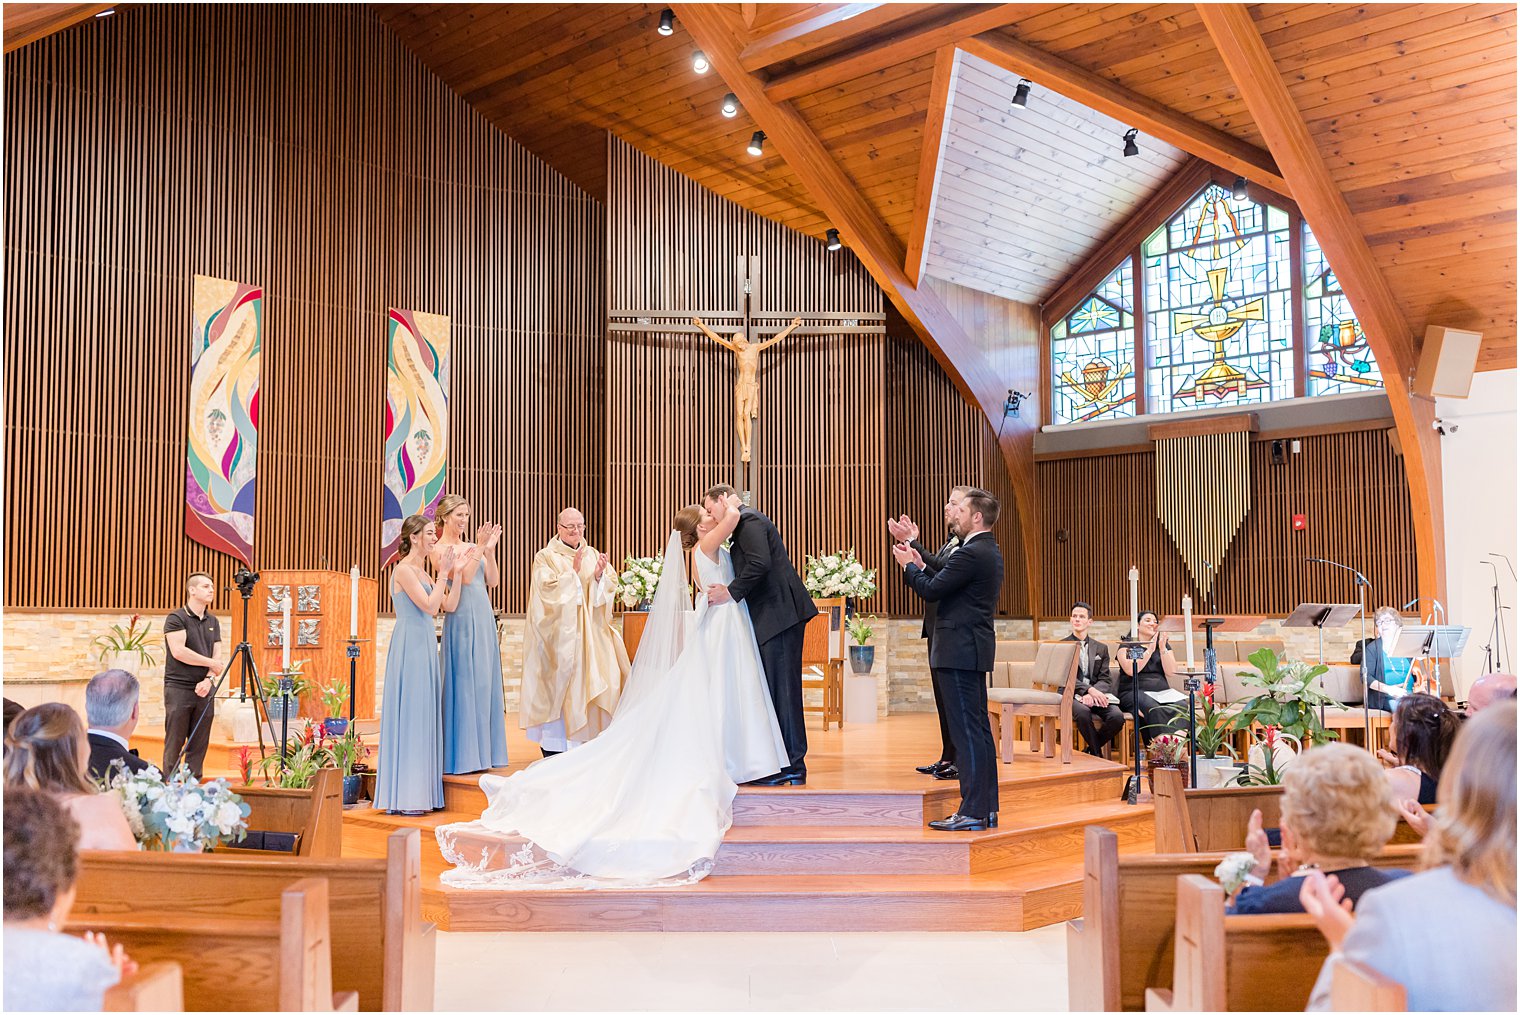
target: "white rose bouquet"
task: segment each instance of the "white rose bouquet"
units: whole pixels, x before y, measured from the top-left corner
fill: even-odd
[[[1228,854],[1216,867],[1214,874],[1227,896],[1233,897],[1240,889],[1249,883],[1260,884],[1260,879],[1255,878],[1252,873],[1258,861],[1250,852],[1236,852]]]
[[[808,556],[804,583],[809,594],[816,598],[828,598],[843,597],[858,599],[868,598],[877,592],[876,571],[864,568],[857,560],[853,549],[818,557]]]
[[[183,764],[167,781],[157,768],[151,767],[138,774],[128,773],[123,764],[117,761],[106,778],[105,791],[117,795],[135,839],[146,849],[204,851],[228,842],[239,841],[245,838],[250,807],[230,789],[224,778],[199,783]]]
[[[626,557],[622,570],[614,587],[616,593],[621,599],[625,607],[632,608],[642,601],[652,599],[658,586],[663,567],[663,560],[658,557]]]

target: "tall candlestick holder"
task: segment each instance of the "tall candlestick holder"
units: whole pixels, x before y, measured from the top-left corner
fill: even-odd
[[[288,738],[291,703],[294,690],[294,683],[299,671],[286,668],[275,672],[277,693],[282,703],[279,751],[280,769],[283,773],[288,767]]]
[[[349,697],[349,721],[351,729],[355,718],[355,709],[357,670],[357,665],[361,655],[360,645],[369,640],[352,636],[347,639],[346,654],[350,664]]]

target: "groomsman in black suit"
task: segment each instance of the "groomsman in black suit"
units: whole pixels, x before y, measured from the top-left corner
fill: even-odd
[[[897,519],[888,519],[888,531],[896,542],[906,542],[918,552],[924,563],[924,570],[931,576],[943,568],[951,555],[960,547],[960,541],[953,531],[949,532],[946,541],[937,552],[931,552],[919,539],[919,528],[906,514]],[[918,772],[944,780],[959,779],[954,744],[950,735],[943,690],[938,680],[931,680],[935,705],[938,716],[942,746],[941,758],[931,764],[915,767]],[[927,641],[929,653],[932,658],[936,603],[925,601],[921,637]],[[948,529],[961,498],[973,488],[968,486],[956,486],[951,489],[943,508],[944,521]]]
[[[988,717],[986,677],[994,666],[996,639],[993,618],[1003,579],[1003,557],[990,531],[999,514],[999,501],[985,490],[972,489],[958,503],[951,526],[962,545],[934,575],[927,572],[920,552],[905,544],[893,545],[894,558],[903,566],[905,582],[925,601],[937,604],[930,663],[936,683],[942,683],[947,720],[956,755],[962,798],[958,811],[944,819],[929,822],[930,827],[947,831],[979,831],[997,825],[998,793],[996,752]]]
[[[1087,746],[1087,753],[1098,757],[1103,747],[1115,738],[1125,725],[1122,711],[1107,699],[1113,688],[1110,673],[1110,650],[1106,644],[1091,638],[1088,633],[1092,620],[1092,607],[1080,601],[1072,605],[1070,619],[1072,632],[1065,640],[1079,642],[1079,671],[1072,704],[1073,722]]]
[[[127,671],[113,669],[97,674],[88,682],[85,693],[85,708],[88,725],[87,735],[90,751],[88,769],[91,779],[100,779],[108,773],[114,761],[121,760],[128,772],[136,773],[151,767],[129,748],[130,737],[138,722],[139,681]]]

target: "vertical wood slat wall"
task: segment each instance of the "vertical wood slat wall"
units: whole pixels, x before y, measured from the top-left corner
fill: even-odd
[[[1417,594],[1413,524],[1402,465],[1383,428],[1302,436],[1300,454],[1287,454],[1282,465],[1272,465],[1272,439],[1256,439],[1250,444],[1251,507],[1221,566],[1213,604],[1222,613],[1284,616],[1300,602],[1357,602],[1357,594],[1346,571],[1303,561],[1307,557],[1326,557],[1363,571],[1372,583],[1369,606],[1402,604]],[[1210,605],[1187,580],[1183,562],[1156,517],[1154,452],[1131,453],[1043,460],[1037,466],[1045,533],[1047,610],[1056,614],[1074,599],[1092,603],[1100,617],[1128,616],[1127,568],[1134,563],[1141,571],[1141,608],[1179,614],[1182,594],[1191,593],[1201,609]],[[1290,524],[1295,513],[1307,515],[1307,529],[1295,532]]]
[[[191,276],[198,272],[265,287],[256,561],[269,568],[378,567],[386,309],[395,306],[448,315],[452,334],[452,447],[447,488],[472,498],[478,518],[503,522],[501,609],[524,609],[526,564],[566,502],[600,512],[606,462],[599,406],[605,357],[601,206],[493,127],[425,68],[365,6],[200,6],[131,8],[6,55],[6,603],[24,607],[162,609],[180,601],[185,573],[208,569],[222,585],[234,569],[231,559],[193,544],[182,533]]]

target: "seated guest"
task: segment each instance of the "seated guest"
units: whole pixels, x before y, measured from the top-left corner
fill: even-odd
[[[1369,709],[1391,711],[1395,700],[1415,690],[1419,673],[1413,668],[1411,659],[1392,656],[1391,652],[1403,627],[1403,619],[1395,609],[1384,606],[1374,613],[1374,625],[1378,635],[1362,642],[1353,649],[1350,662],[1355,665],[1362,664],[1365,652],[1366,705]]]
[[[3,715],[4,731],[8,732],[15,718],[25,711],[25,707],[11,699],[5,698],[3,701]]]
[[[20,787],[7,787],[3,795],[4,874],[3,999],[6,1011],[101,1011],[106,990],[137,969],[119,945],[109,948],[103,937],[88,935],[83,939],[58,932],[74,901],[78,862],[79,827],[52,795]]]
[[[89,681],[85,692],[86,715],[89,726],[87,733],[90,751],[88,773],[92,780],[99,781],[105,778],[114,762],[120,760],[129,772],[138,772],[152,767],[129,748],[129,740],[138,723],[139,684],[135,676],[125,671],[112,669],[98,674]]]
[[[1365,893],[1353,916],[1341,906],[1342,889],[1335,876],[1314,872],[1303,879],[1301,898],[1333,949],[1315,985],[1308,1010],[1328,1010],[1333,964],[1342,957],[1373,969],[1405,986],[1408,1011],[1516,1011],[1516,736],[1517,708],[1512,702],[1492,706],[1464,726],[1440,782],[1438,808],[1425,842],[1422,872]]]
[[[1466,707],[1466,714],[1471,717],[1498,701],[1515,699],[1517,686],[1515,674],[1489,673],[1478,677],[1469,689]]]
[[[1461,723],[1460,717],[1435,696],[1416,692],[1400,699],[1394,710],[1390,733],[1394,751],[1379,751],[1379,758],[1395,766],[1385,774],[1397,800],[1414,800],[1420,804],[1435,804],[1438,782]]]
[[[1092,622],[1092,607],[1084,602],[1077,602],[1072,606],[1070,618],[1071,632],[1065,640],[1079,642],[1078,659],[1079,668],[1072,707],[1074,724],[1081,734],[1090,755],[1101,755],[1102,748],[1113,740],[1123,728],[1124,720],[1122,711],[1107,700],[1111,691],[1109,647],[1089,637],[1088,632]]]
[[[1334,872],[1353,904],[1366,891],[1408,874],[1405,870],[1373,868],[1369,862],[1380,854],[1394,832],[1396,821],[1391,794],[1382,769],[1366,751],[1343,744],[1329,744],[1306,751],[1283,771],[1280,825],[1283,879],[1269,886],[1258,885],[1270,871],[1271,853],[1259,810],[1252,812],[1245,846],[1259,861],[1252,872],[1258,884],[1241,889],[1227,912],[1234,914],[1303,913],[1300,897],[1301,877],[1312,871]]]
[[[1166,633],[1159,631],[1159,617],[1149,610],[1139,613],[1137,629],[1144,652],[1139,661],[1138,671],[1129,654],[1127,641],[1120,646],[1118,663],[1121,671],[1117,693],[1122,711],[1138,715],[1141,734],[1147,746],[1156,736],[1174,731],[1186,723],[1185,711],[1180,707],[1156,702],[1147,692],[1163,692],[1171,689],[1168,678],[1176,672],[1176,662]],[[1140,693],[1137,698],[1135,687],[1138,682]]]
[[[130,850],[138,848],[116,794],[99,792],[87,776],[90,751],[83,724],[72,709],[60,703],[47,703],[25,711],[15,721],[5,742],[4,777],[6,794],[20,786],[52,794],[79,825],[79,849]]]

